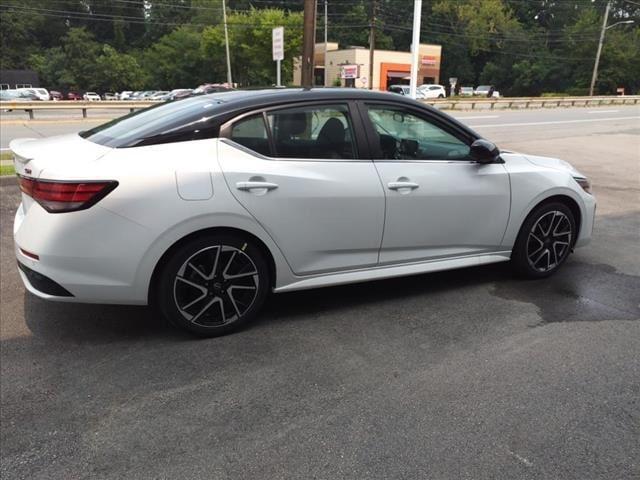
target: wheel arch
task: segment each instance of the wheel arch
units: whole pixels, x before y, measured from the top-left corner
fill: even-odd
[[[556,195],[553,195],[542,200],[535,204],[527,213],[524,218],[520,227],[521,228],[524,223],[534,210],[543,205],[556,202],[561,203],[567,206],[573,215],[576,225],[576,234],[574,238],[574,244],[578,238],[582,224],[582,211],[579,204],[573,198],[568,195],[560,194]]]
[[[160,277],[160,273],[173,253],[184,243],[204,234],[222,233],[231,234],[242,236],[247,238],[254,242],[264,255],[269,269],[270,288],[276,285],[277,271],[275,260],[271,251],[264,241],[254,234],[240,228],[232,227],[210,227],[201,229],[190,233],[177,240],[167,248],[156,263],[149,281],[147,296],[149,305],[153,305],[158,283]]]
[[[576,234],[574,237],[573,244],[577,241],[580,231],[582,223],[582,211],[576,200],[570,196],[562,193],[557,194],[545,198],[532,205],[525,214],[518,228],[518,232],[516,238],[518,238],[523,226],[532,213],[541,206],[547,204],[557,202],[566,205],[571,211],[574,216],[574,218],[576,225]]]

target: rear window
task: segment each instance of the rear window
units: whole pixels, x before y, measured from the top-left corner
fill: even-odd
[[[115,148],[122,148],[211,138],[217,136],[218,127],[215,117],[221,100],[204,97],[190,98],[157,105],[137,111],[80,133],[81,137],[98,144]]]

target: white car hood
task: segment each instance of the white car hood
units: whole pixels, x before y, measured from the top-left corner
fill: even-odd
[[[526,154],[528,155],[523,155],[527,160],[535,165],[556,170],[564,171],[571,174],[572,176],[581,177],[585,177],[569,163],[563,160],[555,158],[550,157],[536,156]]]

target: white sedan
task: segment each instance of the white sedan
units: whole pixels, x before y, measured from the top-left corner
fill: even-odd
[[[87,92],[83,95],[83,99],[87,101],[101,101],[101,97],[95,92]]]
[[[429,84],[424,84],[418,87],[418,91],[422,94],[422,98],[446,98],[446,91],[445,87],[441,85]]]
[[[257,315],[268,294],[510,261],[517,272],[529,278],[543,278],[558,270],[573,249],[590,241],[596,204],[587,179],[566,161],[503,151],[448,115],[405,97],[354,89],[238,91],[198,96],[154,106],[78,134],[39,139],[21,139],[10,142],[23,199],[14,222],[15,253],[26,290],[44,299],[57,301],[155,305],[171,322],[202,336],[216,336],[232,331]]]

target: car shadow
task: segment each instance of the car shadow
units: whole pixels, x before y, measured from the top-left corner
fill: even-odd
[[[434,294],[439,292],[459,289],[467,286],[509,281],[513,277],[505,265],[498,264],[459,270],[433,273],[355,284],[271,295],[268,299],[263,311],[259,318],[247,325],[246,329],[263,328],[282,322],[292,322],[302,317],[311,317],[382,302],[397,301],[403,298]],[[32,334],[43,339],[75,343],[101,343],[137,341],[143,338],[150,340],[194,340],[198,338],[170,326],[153,308],[142,306],[129,306],[48,302],[25,292],[24,301],[24,314],[26,323]]]
[[[587,263],[574,256],[554,276],[540,280],[525,280],[514,277],[508,263],[504,263],[376,281],[271,295],[258,319],[248,324],[244,330],[273,328],[277,325],[313,319],[319,321],[328,316],[367,309],[382,317],[410,315],[410,312],[402,312],[402,305],[418,303],[422,308],[435,309],[437,314],[446,317],[459,315],[457,308],[468,303],[465,308],[474,309],[471,291],[484,288],[483,297],[488,301],[492,298],[535,305],[541,320],[536,325],[558,322],[580,321],[633,320],[640,319],[640,277],[620,273],[609,265]],[[34,336],[61,342],[79,342],[102,343],[136,341],[140,339],[166,341],[190,341],[198,338],[170,326],[150,307],[50,303],[25,293],[24,307],[26,324]],[[395,308],[399,312],[390,314]]]

